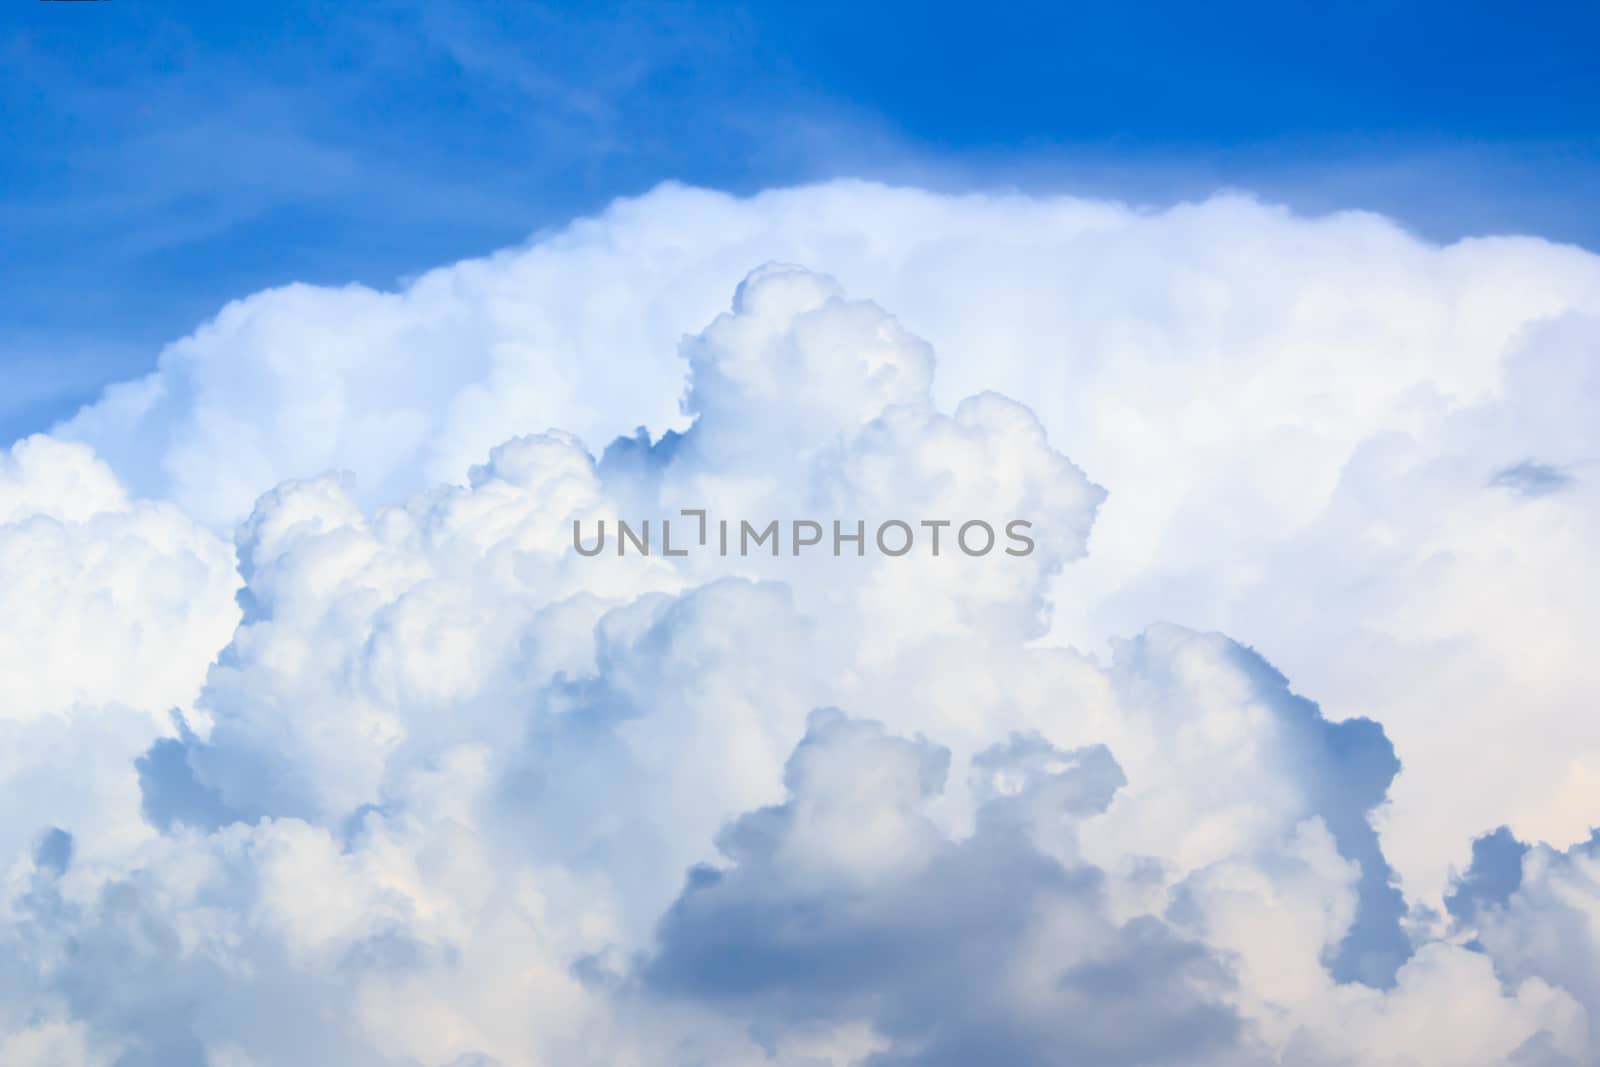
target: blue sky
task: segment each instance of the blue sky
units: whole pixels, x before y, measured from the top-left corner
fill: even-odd
[[[1157,203],[1240,185],[1308,211],[1354,206],[1386,211],[1428,237],[1523,231],[1600,248],[1600,66],[1592,58],[1600,7],[1554,3],[1511,23],[1490,4],[1016,5],[1001,13],[953,4],[553,5],[486,3],[203,5],[114,1],[96,4],[19,2],[0,15],[0,108],[4,108],[0,214],[0,439],[48,427],[109,382],[148,370],[158,349],[235,296],[293,280],[385,284],[430,266],[502,246],[670,178],[738,192],[846,174],[946,188],[999,186],[1072,191]]]

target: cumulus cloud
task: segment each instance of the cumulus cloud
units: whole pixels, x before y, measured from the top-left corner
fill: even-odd
[[[3,721],[20,732],[0,775],[13,814],[0,821],[0,1051],[7,1062],[118,1065],[862,1064],[1053,1063],[1556,1065],[1600,1056],[1593,847],[1584,831],[1600,735],[1580,712],[1594,680],[1582,637],[1592,617],[1594,335],[1600,265],[1584,253],[1520,239],[1429,247],[1366,215],[1307,220],[1231,197],[1154,214],[1072,200],[947,196],[845,183],[740,200],[670,187],[522,249],[431,273],[398,293],[296,287],[243,299],[51,436],[20,443],[0,466],[0,586],[21,686]],[[1030,554],[848,551],[662,554],[660,521],[695,530],[683,507],[734,520],[943,520],[1032,521]],[[655,519],[652,553],[577,553],[571,531]]]
[[[736,197],[668,185],[517,249],[431,271],[395,292],[291,286],[246,297],[164,352],[152,376],[114,387],[59,431],[92,444],[138,494],[170,500],[222,530],[245,516],[265,487],[335,469],[354,471],[357,502],[387,505],[461,474],[503,440],[553,425],[598,447],[642,424],[656,437],[725,402],[761,403],[778,442],[788,412],[833,419],[872,399],[916,395],[931,370],[928,352],[851,333],[856,352],[879,372],[859,395],[831,395],[846,360],[814,326],[786,340],[712,329],[677,357],[681,338],[699,335],[755,263],[801,263],[895,312],[895,331],[925,339],[940,356],[930,395],[944,411],[987,389],[1025,401],[1056,446],[1110,493],[1098,515],[1093,553],[1054,588],[1053,636],[1091,650],[1160,618],[1228,633],[1260,649],[1340,717],[1378,716],[1409,757],[1386,822],[1403,879],[1432,901],[1472,835],[1505,820],[1525,835],[1570,844],[1587,830],[1584,784],[1600,773],[1600,737],[1580,710],[1599,681],[1589,657],[1548,647],[1549,637],[1594,632],[1580,593],[1592,579],[1595,372],[1592,356],[1600,313],[1600,259],[1579,249],[1514,236],[1429,245],[1378,216],[1351,213],[1308,219],[1235,195],[1154,211],[1068,198],[937,194],[852,181]],[[1532,732],[1551,741],[1538,755],[1521,749]],[[801,385],[803,365],[830,385]],[[1514,767],[1493,753],[1518,750]]]
[[[972,763],[996,797],[979,809],[976,830],[959,841],[946,839],[919,809],[943,784],[950,754],[928,742],[887,738],[878,724],[817,712],[786,770],[787,801],[746,814],[722,832],[721,846],[730,868],[698,867],[661,923],[659,952],[644,966],[643,981],[652,991],[709,1002],[757,1021],[757,1030],[776,1035],[800,1026],[867,1021],[884,1042],[867,1062],[962,1064],[998,1059],[1019,1064],[1081,1059],[1097,1063],[1202,1062],[1238,1044],[1240,1023],[1226,999],[1231,973],[1206,947],[1185,939],[1157,917],[1141,916],[1118,926],[1106,917],[1104,877],[1090,866],[1064,865],[1038,849],[1029,838],[1037,826],[1058,842],[1071,836],[1073,818],[1102,812],[1123,777],[1105,748],[1062,754],[1043,741],[1023,739],[980,753]]]
[[[233,597],[237,582],[232,552],[224,541],[171,505],[131,499],[108,467],[83,445],[32,436],[0,454],[0,687],[0,802],[8,816],[0,820],[0,870],[61,819],[73,823],[81,857],[119,854],[151,833],[137,815],[138,782],[131,762],[155,739],[173,732],[172,711],[193,705],[214,655],[232,632],[239,616]]]

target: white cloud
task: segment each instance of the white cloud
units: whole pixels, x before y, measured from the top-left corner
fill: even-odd
[[[236,582],[229,546],[167,503],[130,502],[110,470],[84,447],[35,436],[13,446],[9,457],[0,457],[0,502],[9,503],[7,520],[0,523],[0,568],[8,578],[0,587],[0,618],[6,637],[0,644],[0,673],[10,680],[0,701],[0,719],[26,720],[81,704],[118,703],[145,710],[164,721],[169,709],[193,701],[213,653],[231,632],[238,614],[231,598]]]
[[[233,598],[238,582],[229,545],[170,504],[131,500],[111,472],[86,446],[32,436],[0,456],[0,787],[0,871],[51,825],[71,825],[80,857],[120,854],[151,833],[139,816],[139,793],[133,761],[157,738],[173,732],[171,712],[192,707],[218,648],[225,644],[240,616]],[[52,1030],[51,1043],[68,1040]]]
[[[1560,1063],[1595,1055],[1594,939],[1538,933],[1580,927],[1599,899],[1579,855],[1539,869],[1480,916],[1469,948],[1461,908],[1435,913],[1474,836],[1502,822],[1565,847],[1582,829],[1600,734],[1580,711],[1596,680],[1580,635],[1591,629],[1598,261],[1581,252],[1518,239],[1432,248],[1366,215],[1307,221],[1237,198],[1146,214],[1103,203],[937,195],[843,183],[744,200],[669,187],[523,249],[434,272],[398,294],[297,287],[241,300],[65,428],[19,447],[0,471],[0,544],[30,563],[0,572],[26,697],[12,717],[37,734],[0,773],[0,790],[38,793],[37,814],[0,821],[7,856],[0,1034],[36,1061],[147,1064],[832,1063],[1052,1062],[1066,1051],[1103,1063]],[[571,522],[677,516],[683,506],[737,519],[1031,518],[1038,546],[1031,556],[577,556]],[[97,742],[76,797],[39,785],[64,773],[76,737]],[[237,562],[203,525],[238,521]],[[678,434],[602,446],[639,423]]]
[[[240,519],[264,486],[337,468],[355,471],[358,498],[369,505],[452,480],[505,438],[557,425],[597,447],[638,425],[683,428],[681,338],[703,329],[752,265],[771,260],[806,264],[894,310],[900,323],[863,353],[909,330],[940,352],[933,394],[944,408],[988,388],[1027,402],[1060,449],[1111,493],[1099,515],[1093,555],[1056,589],[1055,635],[1091,650],[1160,618],[1227,632],[1263,650],[1339,716],[1379,713],[1409,754],[1391,821],[1401,871],[1420,895],[1432,894],[1490,808],[1528,836],[1572,841],[1587,817],[1577,796],[1600,764],[1600,737],[1573,712],[1600,681],[1586,657],[1569,654],[1537,679],[1531,704],[1550,711],[1550,751],[1504,768],[1492,751],[1526,740],[1525,708],[1511,706],[1534,672],[1527,637],[1592,632],[1589,609],[1556,598],[1508,655],[1502,631],[1519,611],[1585,587],[1594,484],[1593,343],[1600,311],[1600,256],[1534,239],[1496,238],[1430,246],[1379,217],[1352,213],[1310,220],[1237,196],[1153,212],[1066,198],[940,194],[839,181],[743,199],[669,185],[519,249],[433,271],[395,293],[299,286],[248,296],[166,351],[151,378],[115,388],[61,431],[94,444],[139,492],[174,500],[207,522]],[[820,420],[865,398],[796,391],[798,367],[834,374],[824,339],[803,364],[755,336],[739,340],[771,376],[721,382],[710,374],[723,326],[686,354],[708,373],[691,405],[711,405],[730,383],[751,404],[767,389],[785,402],[765,409],[776,432],[787,410]],[[1440,488],[1430,504],[1401,503],[1413,486],[1373,500],[1367,465],[1409,442]],[[927,355],[913,344],[871,389],[918,391]],[[1471,537],[1479,541],[1460,585],[1427,581]],[[1484,742],[1443,751],[1436,726],[1447,718]],[[1542,500],[1506,486],[1517,470],[1544,474]],[[1388,622],[1425,615],[1425,634],[1383,632]],[[1490,550],[1502,528],[1510,546],[1537,536],[1542,550]],[[1349,514],[1369,504],[1398,509],[1363,519]],[[1330,595],[1348,605],[1335,614],[1318,610]]]

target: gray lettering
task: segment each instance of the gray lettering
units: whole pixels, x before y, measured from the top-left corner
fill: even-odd
[[[899,520],[889,520],[879,526],[876,535],[876,541],[879,551],[887,556],[894,557],[903,556],[911,550],[914,539],[914,534],[909,524]],[[892,527],[898,528],[904,532],[904,542],[898,550],[891,550],[885,543],[885,531]]]
[[[847,541],[852,541],[857,545],[857,556],[864,556],[864,545],[865,523],[861,519],[856,522],[856,533],[852,535],[846,535],[841,532],[841,524],[840,520],[833,520],[833,555],[837,557],[841,555],[842,544]]]
[[[641,534],[636,536],[624,520],[617,519],[618,533],[618,556],[624,556],[626,552],[626,544],[631,542],[640,555],[649,555],[649,520],[643,520],[640,524]]]
[[[573,544],[576,551],[581,555],[587,557],[592,557],[597,555],[604,549],[606,520],[598,520],[598,536],[593,549],[586,549],[581,545],[580,528],[580,520],[574,519],[573,524]]]
[[[795,520],[792,524],[792,554],[799,557],[801,548],[815,545],[821,543],[823,532],[823,528],[820,523],[810,520]],[[813,537],[802,539],[801,532],[803,526],[815,532]]]
[[[970,556],[982,556],[991,551],[995,543],[995,531],[988,523],[982,520],[971,520],[960,527],[958,531],[958,542],[963,552]],[[967,532],[974,527],[981,527],[988,539],[981,550],[975,551],[967,544]]]
[[[759,547],[765,543],[767,539],[771,538],[771,555],[777,556],[779,552],[779,541],[778,534],[779,524],[777,520],[772,520],[761,532],[754,537],[755,545]],[[751,535],[756,533],[755,529],[747,520],[741,520],[740,540],[741,556],[747,556],[749,552],[749,542]]]
[[[1013,556],[1026,556],[1032,553],[1035,547],[1033,539],[1027,535],[1016,532],[1017,528],[1031,529],[1032,525],[1031,521],[1025,520],[1013,520],[1006,525],[1006,533],[1008,538],[1025,546],[1021,549],[1007,548],[1006,553]]]

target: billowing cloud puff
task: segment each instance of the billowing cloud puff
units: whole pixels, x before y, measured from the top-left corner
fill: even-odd
[[[1494,962],[1497,974],[1508,984],[1542,981],[1571,992],[1588,1012],[1590,1042],[1600,1039],[1600,908],[1600,832],[1566,850],[1522,844],[1502,829],[1475,842],[1474,860],[1450,901],[1459,934],[1468,935]]]
[[[669,188],[524,249],[430,274],[398,294],[294,288],[242,300],[53,436],[19,444],[0,471],[0,589],[26,681],[5,715],[31,731],[0,775],[13,814],[0,821],[0,1060],[31,1064],[110,1065],[957,1064],[1573,1064],[1600,1058],[1593,844],[1573,844],[1594,797],[1582,789],[1600,737],[1577,711],[1594,678],[1583,649],[1593,537],[1596,261],[1526,240],[1430,247],[1364,215],[1305,221],[1235,198],[1153,214],[1072,201],[940,196],[844,183],[741,200]]]
[[[227,641],[239,617],[233,554],[224,541],[170,504],[131,500],[110,470],[86,446],[33,436],[0,455],[0,701],[0,801],[10,816],[0,820],[1,870],[55,819],[73,819],[80,856],[121,849],[150,834],[137,815],[137,783],[132,761],[156,738],[172,732],[171,712],[193,704],[218,648]]]

